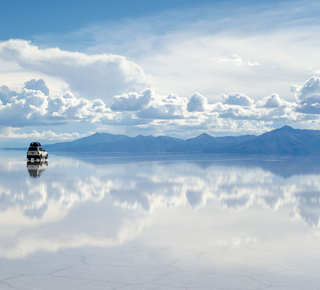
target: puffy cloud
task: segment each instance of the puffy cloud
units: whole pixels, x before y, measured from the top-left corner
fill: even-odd
[[[254,105],[250,107],[239,106],[219,104],[212,105],[213,110],[210,112],[215,112],[219,113],[219,118],[225,118],[235,120],[246,120],[250,121],[257,120],[268,122],[280,122],[285,123],[303,121],[305,118],[305,116],[296,112],[295,111],[296,104],[287,102],[287,106],[278,108],[266,108]]]
[[[220,118],[240,121],[241,120],[253,121],[274,122],[286,124],[293,122],[303,122],[310,118],[302,114],[299,114],[295,109],[298,105],[294,102],[289,102],[284,100],[275,94],[264,98],[256,102],[244,95],[240,94],[231,94],[227,96],[223,95],[224,103],[217,103],[209,105],[210,109],[210,113],[218,113]]]
[[[130,131],[130,135],[136,134],[169,135],[185,138],[193,136],[201,132],[205,132],[216,135],[249,134],[259,134],[273,129],[273,123],[292,125],[296,124],[303,125],[309,128],[320,128],[320,119],[318,115],[320,111],[314,101],[317,93],[316,85],[309,98],[302,94],[305,87],[312,87],[318,80],[314,77],[311,84],[307,83],[296,90],[296,94],[303,100],[299,103],[286,101],[276,94],[273,94],[255,102],[245,94],[235,93],[222,96],[223,102],[209,104],[206,98],[195,92],[189,99],[172,94],[167,96],[157,95],[153,89],[146,89],[138,93],[134,92],[117,95],[113,98],[113,103],[110,108],[102,99],[91,100],[84,98],[77,97],[70,92],[53,96],[45,95],[41,89],[45,91],[46,85],[43,80],[33,80],[26,82],[20,93],[12,91],[6,86],[0,87],[0,127],[21,128],[29,126],[69,125],[85,121],[92,131],[99,125],[110,130],[111,126],[121,126],[124,133]],[[311,100],[311,106],[307,106]],[[117,128],[110,132],[116,132]]]
[[[191,97],[187,105],[187,110],[190,112],[201,112],[205,111],[205,109],[208,103],[207,99],[201,95],[197,93],[194,93]]]
[[[299,104],[297,108],[297,111],[301,113],[312,114],[320,114],[320,78],[318,77],[311,77],[310,79],[305,82],[302,86],[293,85],[291,86],[291,90],[294,94],[296,98],[299,102]]]
[[[110,54],[105,54],[89,55],[84,53],[65,51],[55,48],[41,49],[28,41],[20,40],[10,40],[8,41],[0,42],[0,57],[5,60],[15,62],[25,69],[30,69],[44,74],[62,79],[69,85],[71,90],[80,94],[84,97],[91,99],[101,98],[108,103],[114,95],[129,91],[141,90],[152,83],[151,77],[145,74],[141,67],[122,56]],[[31,86],[36,84],[27,84]]]
[[[265,97],[260,101],[259,100],[256,104],[257,107],[268,108],[278,108],[286,106],[289,103],[280,97],[278,94],[272,94],[272,95]]]
[[[64,95],[48,96],[39,90],[29,89],[23,88],[20,94],[11,91],[6,87],[0,87],[0,98],[6,101],[0,103],[0,126],[19,127],[29,126],[50,125],[57,125],[65,122],[87,120],[85,121],[97,122],[101,118],[111,113],[111,110],[107,108],[103,101],[98,99],[94,100],[90,100],[82,98],[77,98],[70,92],[65,93]],[[43,89],[46,85],[39,80],[31,83],[42,84]]]
[[[156,119],[180,119],[185,117],[187,112],[186,108],[187,106],[187,99],[172,94],[166,97],[159,97],[155,98],[150,102],[149,106],[143,109],[137,113],[137,117],[141,118]]]
[[[244,94],[238,93],[230,93],[230,94],[222,96],[224,100],[224,104],[232,105],[245,106],[251,106],[254,102],[253,100]]]
[[[23,89],[21,94],[17,95],[10,91],[9,90],[7,97],[7,101],[10,97],[10,100],[5,104],[0,105],[0,125],[13,126],[18,126],[33,125],[39,120],[43,118],[43,116],[47,114],[48,101],[48,97],[44,95],[41,91],[35,91],[31,90]]]
[[[81,98],[77,98],[70,92],[50,98],[48,106],[49,111],[50,109],[50,114],[49,119],[56,118],[70,120],[84,120],[89,119],[93,121],[99,119],[99,117],[105,113],[109,113],[111,110],[107,109],[103,101],[99,99],[93,100],[92,101],[85,99]]]
[[[135,113],[136,112],[129,112],[123,111],[125,112],[117,112],[112,114],[108,114],[103,116],[98,120],[100,124],[116,126],[122,126],[126,127],[131,130],[133,130],[133,128],[139,128],[141,124],[143,126],[147,125],[147,126],[153,121],[151,120],[142,118],[142,119],[137,117]],[[140,131],[139,134],[141,134]]]
[[[43,94],[48,95],[49,95],[49,90],[47,86],[44,81],[45,80],[40,79],[38,80],[32,79],[32,80],[25,82],[25,88],[27,89],[34,90],[38,90],[42,92]]]
[[[9,87],[5,86],[1,86],[0,89],[0,105],[6,105],[16,93],[10,90]]]
[[[259,117],[254,113],[258,113],[257,111],[255,112],[251,109],[247,109],[240,106],[235,107],[233,106],[225,106],[221,109],[223,110],[220,110],[219,117],[223,118],[227,118],[239,120],[252,119],[256,119]]]
[[[140,94],[133,92],[126,94],[118,95],[113,97],[113,103],[111,107],[111,110],[116,111],[138,111],[142,109],[147,105],[148,105],[151,99],[154,98],[154,91],[151,89],[147,89],[143,91]]]
[[[291,86],[291,90],[297,99],[297,100],[301,102],[306,101],[311,98],[312,99],[316,99],[320,98],[320,78],[318,77],[311,77],[310,79],[306,81],[303,85],[300,86],[294,85]]]

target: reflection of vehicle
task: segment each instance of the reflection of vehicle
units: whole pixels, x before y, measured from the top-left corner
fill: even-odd
[[[28,161],[27,163],[27,167],[30,177],[35,177],[33,178],[40,177],[41,173],[47,168],[48,164],[48,162],[46,161],[37,161],[31,162],[33,161]]]
[[[40,143],[38,142],[31,142],[27,152],[27,159],[30,160],[33,158],[36,160],[37,159],[41,160],[43,158],[47,159],[48,157],[48,153],[42,148]]]

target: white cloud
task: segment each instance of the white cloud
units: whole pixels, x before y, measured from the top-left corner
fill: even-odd
[[[245,95],[240,93],[230,93],[230,94],[222,96],[224,100],[224,104],[232,105],[245,106],[251,106],[254,102],[252,99]]]
[[[284,124],[287,124],[291,122],[301,122],[305,120],[305,116],[296,112],[295,110],[297,103],[285,102],[284,106],[277,108],[268,108],[260,105],[265,103],[266,99],[268,100],[268,96],[267,98],[257,102],[252,104],[251,106],[243,106],[232,104],[233,105],[227,104],[218,103],[211,105],[211,112],[219,113],[219,117],[222,118],[236,120],[246,120],[250,121],[257,120],[255,121],[274,122],[280,122]]]
[[[0,126],[18,127],[31,126],[56,125],[76,121],[81,121],[98,122],[102,117],[106,118],[110,114],[112,114],[111,110],[107,107],[103,101],[98,99],[94,100],[90,100],[83,98],[77,98],[70,92],[65,93],[64,95],[48,96],[39,90],[32,90],[23,88],[20,94],[11,91],[6,87],[2,87],[0,90]]]
[[[211,58],[208,60],[213,61],[219,63],[231,63],[238,66],[248,66],[250,67],[255,66],[259,66],[260,64],[260,63],[256,61],[252,61],[246,60],[239,56],[235,54],[230,58],[224,58],[226,57],[220,58]]]
[[[93,100],[89,100],[82,98],[76,98],[70,91],[68,93],[49,98],[48,108],[50,111],[48,118],[53,120],[57,119],[70,121],[71,120],[88,120],[94,122],[106,114],[110,113],[110,109],[107,109],[103,101],[99,99]]]
[[[297,111],[302,113],[311,114],[320,114],[320,78],[318,77],[311,77],[310,79],[306,81],[303,85],[300,86],[294,85],[291,86],[291,90],[294,94],[299,103],[299,106],[297,107]]]
[[[42,49],[30,43],[30,41],[20,40],[0,41],[0,57],[5,60],[19,64],[22,68],[31,70],[62,79],[70,86],[70,89],[83,97],[90,99],[100,98],[109,104],[113,95],[129,91],[141,90],[152,83],[151,77],[145,74],[141,67],[122,56],[110,54],[103,54],[89,55],[84,53],[65,51],[58,48],[52,48]]]
[[[1,86],[0,89],[0,105],[6,105],[8,101],[10,101],[13,96],[16,95],[16,92],[10,90],[9,87],[5,86]]]
[[[303,85],[299,86],[297,85],[293,85],[291,86],[291,90],[294,94],[298,101],[305,101],[311,98],[319,98],[320,96],[320,78],[318,77],[311,77],[310,79],[306,81]]]
[[[39,79],[39,80],[32,79],[32,80],[26,82],[24,88],[34,90],[38,90],[42,92],[43,94],[48,95],[49,95],[49,90],[43,79]]]
[[[47,114],[48,101],[48,97],[44,95],[41,91],[35,91],[31,90],[23,89],[22,93],[18,95],[14,95],[13,92],[7,91],[8,95],[5,97],[7,102],[2,104],[0,102],[0,124],[8,126],[20,126],[31,125],[35,124],[40,120]],[[10,98],[10,101],[7,100]]]
[[[166,97],[161,97],[159,96],[153,99],[147,107],[139,111],[136,115],[140,118],[155,119],[183,119],[187,112],[186,108],[187,104],[187,99],[176,95],[172,94]]]
[[[76,132],[72,133],[57,133],[50,130],[44,130],[41,132],[36,131],[38,130],[33,130],[32,133],[25,133],[17,132],[21,129],[17,128],[6,127],[4,128],[0,128],[0,138],[24,139],[46,140],[64,140],[64,141],[77,139],[88,136],[93,134],[95,132],[88,132],[85,134],[80,134]]]
[[[154,91],[151,89],[146,89],[139,94],[134,92],[129,93],[115,96],[113,98],[113,103],[111,106],[111,110],[116,111],[138,111],[142,109],[147,105],[148,105],[152,98],[154,98]]]
[[[286,106],[289,103],[286,101],[277,94],[272,94],[272,95],[265,97],[260,101],[257,101],[256,105],[257,107],[268,108],[278,108]]]
[[[203,96],[197,93],[194,93],[189,100],[188,104],[187,105],[187,110],[190,112],[201,112],[205,111],[205,107],[206,108],[208,103],[207,99]]]

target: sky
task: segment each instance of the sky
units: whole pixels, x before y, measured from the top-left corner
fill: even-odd
[[[77,139],[98,132],[129,135],[165,135],[187,139],[205,133],[215,136],[253,134],[257,135],[285,125],[305,129],[320,129],[320,4],[316,1],[231,1],[211,0],[132,1],[127,0],[111,1],[93,0],[43,1],[2,0],[0,14],[0,135],[0,147],[22,145],[36,140],[46,144]]]

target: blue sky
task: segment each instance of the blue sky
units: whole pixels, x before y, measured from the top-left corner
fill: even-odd
[[[89,1],[85,0],[71,0],[67,1],[59,0],[52,1],[44,0],[22,1],[24,0],[3,0],[1,4],[2,8],[0,12],[1,20],[1,25],[5,25],[6,29],[1,30],[1,38],[31,37],[36,34],[40,34],[50,32],[57,32],[62,33],[80,28],[93,22],[101,22],[109,20],[120,20],[124,18],[137,18],[152,14],[157,14],[164,11],[175,10],[181,10],[187,8],[193,8],[205,5],[210,5],[213,9],[228,8],[247,5],[256,5],[257,1],[250,0],[242,1],[201,0],[171,0],[153,1],[139,0],[135,1],[125,0],[112,1],[108,0],[93,0]],[[271,6],[279,1],[260,1],[259,6],[264,7]]]
[[[205,132],[216,136],[223,135],[259,134],[286,124],[298,128],[320,129],[320,57],[318,50],[320,43],[320,5],[315,1],[192,1],[185,0],[165,1],[21,1],[12,0],[1,3],[0,20],[0,96],[0,142],[4,145],[24,143],[32,139],[47,143],[70,140],[96,132],[120,133],[134,136],[139,134],[166,135],[184,138],[193,137]]]
[[[24,1],[20,0],[5,0],[1,2],[0,21],[1,27],[7,27],[1,30],[0,35],[0,39],[16,38],[31,39],[36,35],[51,33],[63,33],[70,32],[91,24],[108,21],[121,21],[124,19],[130,19],[157,14],[164,11],[175,10],[180,10],[186,8],[192,8],[207,4],[222,5],[223,1],[201,0],[196,1],[192,0],[171,0],[153,1],[137,0],[139,1],[125,0],[112,1],[106,0],[80,0],[76,1],[72,0],[67,1],[57,0],[53,1],[43,0]],[[250,3],[250,1],[242,1],[242,3]],[[229,3],[236,3],[236,1],[230,1]],[[223,5],[227,7],[228,3]]]

